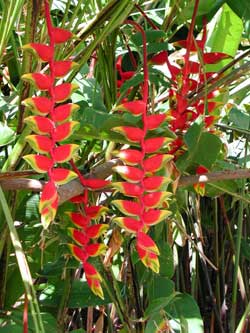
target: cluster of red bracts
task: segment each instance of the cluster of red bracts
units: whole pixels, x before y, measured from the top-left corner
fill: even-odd
[[[181,133],[186,130],[195,119],[201,115],[204,116],[205,127],[209,129],[213,125],[217,118],[214,112],[219,105],[220,104],[213,99],[218,96],[219,91],[213,91],[203,98],[191,105],[188,105],[187,96],[189,93],[194,91],[209,78],[215,73],[211,72],[206,72],[206,65],[215,64],[222,60],[231,57],[224,53],[217,52],[205,53],[206,33],[206,25],[204,23],[202,39],[198,40],[191,39],[191,45],[188,44],[188,40],[182,40],[174,43],[175,45],[186,49],[186,53],[183,56],[183,66],[179,66],[177,63],[170,63],[168,56],[164,55],[165,60],[168,66],[173,84],[170,90],[169,96],[170,102],[170,114],[173,118],[170,124],[173,131],[178,131]],[[191,60],[193,56],[194,60]]]
[[[45,1],[46,20],[50,41],[49,45],[36,43],[31,43],[24,46],[24,49],[31,51],[43,62],[48,63],[48,73],[41,72],[25,74],[22,78],[35,86],[42,94],[24,100],[24,105],[32,111],[34,115],[27,117],[25,121],[35,133],[26,137],[30,145],[38,153],[27,155],[23,158],[39,173],[47,173],[49,178],[42,191],[39,204],[42,225],[46,229],[54,219],[57,211],[58,201],[57,185],[65,184],[74,178],[79,177],[85,189],[84,194],[73,199],[73,202],[81,205],[82,211],[78,213],[68,212],[72,222],[81,230],[69,228],[70,235],[80,246],[69,244],[72,254],[82,263],[87,282],[94,293],[103,298],[103,292],[100,283],[102,278],[93,265],[87,262],[88,258],[102,254],[106,245],[92,242],[100,237],[107,228],[107,225],[101,224],[91,225],[91,221],[99,217],[107,209],[101,206],[89,206],[87,202],[88,198],[87,189],[95,190],[102,188],[108,184],[106,180],[90,179],[84,179],[76,168],[75,172],[57,165],[70,161],[77,150],[78,146],[74,144],[67,144],[63,143],[73,132],[79,126],[78,122],[69,120],[73,112],[79,108],[78,105],[69,103],[61,104],[68,99],[73,91],[78,88],[77,85],[70,83],[61,83],[56,81],[69,73],[77,64],[69,60],[59,61],[55,61],[55,49],[56,45],[68,41],[72,36],[71,32],[64,29],[53,27],[51,21],[49,10],[49,2]]]
[[[121,166],[117,166],[113,168],[125,181],[117,182],[113,183],[113,187],[119,192],[128,197],[128,200],[114,200],[113,203],[124,216],[113,218],[115,222],[126,231],[135,235],[136,239],[136,248],[139,256],[144,265],[150,268],[155,272],[159,272],[159,261],[158,259],[159,251],[156,244],[147,233],[150,227],[157,224],[165,218],[170,215],[170,211],[163,209],[168,207],[167,201],[172,193],[166,191],[166,186],[171,180],[167,177],[158,175],[158,172],[174,157],[166,153],[171,139],[164,137],[149,137],[149,133],[159,127],[166,120],[166,115],[162,114],[147,115],[147,107],[145,102],[141,100],[125,102],[116,108],[120,110],[129,112],[142,119],[143,128],[139,128],[127,126],[115,127],[113,130],[123,135],[134,147],[114,152],[114,155],[120,158],[125,164]]]
[[[88,198],[85,191],[85,193],[70,200],[74,203],[78,204],[80,208],[78,212],[69,212],[67,213],[73,223],[78,229],[73,228],[69,228],[70,235],[78,245],[69,244],[72,253],[76,259],[82,262],[87,282],[93,293],[102,298],[103,298],[103,293],[101,285],[102,278],[93,265],[87,261],[91,257],[95,257],[106,252],[106,246],[102,243],[93,242],[101,236],[108,228],[108,224],[95,224],[91,225],[91,221],[98,218],[107,211],[107,208],[103,206],[89,206],[87,202]],[[96,186],[99,188],[106,186],[107,182],[98,180],[96,181],[100,184]],[[93,184],[95,180],[91,180]]]
[[[31,51],[43,62],[48,63],[49,73],[40,72],[24,74],[22,78],[35,86],[35,88],[43,92],[43,95],[31,97],[23,101],[24,105],[32,111],[34,115],[27,117],[25,121],[35,133],[26,137],[30,146],[39,154],[33,154],[27,155],[23,158],[31,165],[33,169],[40,173],[47,173],[49,179],[42,192],[39,205],[40,214],[43,227],[47,228],[55,216],[57,210],[58,202],[57,186],[66,183],[77,176],[75,173],[63,167],[57,165],[69,161],[78,148],[76,144],[63,144],[62,142],[68,138],[78,126],[77,122],[69,120],[73,111],[79,108],[77,105],[69,103],[65,104],[60,104],[68,99],[73,91],[78,87],[74,84],[68,83],[59,83],[58,85],[56,80],[66,75],[77,64],[69,60],[59,61],[54,61],[55,45],[68,41],[72,36],[71,32],[64,29],[53,27],[49,27],[48,34],[50,38],[50,44],[31,43],[24,46],[24,49]]]

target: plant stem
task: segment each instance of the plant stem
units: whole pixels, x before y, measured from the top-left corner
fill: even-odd
[[[0,185],[0,200],[5,217],[9,228],[11,241],[14,248],[18,265],[24,286],[28,299],[30,303],[31,313],[33,320],[35,328],[35,333],[45,333],[41,315],[33,283],[32,278],[26,257],[23,250],[21,242],[20,242],[18,234],[15,227],[4,193]]]

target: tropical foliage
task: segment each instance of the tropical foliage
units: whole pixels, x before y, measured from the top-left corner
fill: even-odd
[[[0,231],[0,332],[76,332],[115,332],[155,333],[166,332],[196,333],[209,332],[247,332],[250,309],[249,272],[248,265],[250,258],[248,217],[249,137],[249,44],[250,8],[247,0],[236,3],[229,0],[173,0],[163,1],[99,0],[95,1],[55,0],[9,0],[0,2],[1,21],[0,26],[0,135]]]

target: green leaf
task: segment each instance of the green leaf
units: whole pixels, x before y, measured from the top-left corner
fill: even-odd
[[[164,31],[160,30],[147,30],[145,31],[146,35],[146,39],[150,46],[150,43],[156,42],[162,39],[166,38],[166,34]],[[137,46],[141,46],[142,44],[142,34],[138,32],[134,34],[131,37],[132,42]]]
[[[166,310],[172,319],[170,322],[171,326],[176,333],[187,332],[204,333],[203,321],[202,320],[199,309],[194,299],[190,295],[186,294],[178,294],[171,303]]]
[[[248,237],[246,238],[242,238],[241,243],[241,251],[243,256],[249,261],[250,261],[250,238]]]
[[[215,135],[210,133],[203,133],[200,138],[200,140],[198,144],[197,145],[195,153],[194,151],[193,161],[197,163],[198,164],[203,165],[208,168],[210,168],[215,161],[220,151],[222,144],[221,140]]]
[[[237,16],[227,4],[224,4],[220,10],[216,14],[208,25],[208,35],[207,39],[206,46],[207,51],[212,52],[222,52],[234,57],[238,49],[241,39],[243,28],[242,20]],[[217,64],[213,65],[209,65],[207,68],[208,71],[217,71],[227,64],[231,59],[226,59]]]
[[[73,281],[72,287],[70,292],[69,301],[67,307],[72,308],[82,308],[90,306],[104,305],[110,303],[111,301],[108,295],[104,292],[104,301],[100,298],[93,294],[88,285],[87,282],[81,281]],[[50,290],[44,290],[40,297],[42,305],[50,307],[57,308],[64,291],[62,282],[58,280],[54,287],[53,292]]]
[[[242,18],[245,24],[245,29],[248,34],[250,33],[250,4],[249,0],[244,0],[238,1],[232,0],[228,0],[226,1],[229,7],[241,18]]]
[[[250,126],[250,115],[236,108],[232,108],[229,113],[228,118],[229,116],[229,121],[231,122],[237,127],[241,129],[249,130]]]
[[[160,253],[159,259],[160,265],[160,275],[164,277],[170,278],[173,276],[174,272],[174,264],[172,250],[169,244],[165,242],[160,242],[162,243],[158,244],[159,249]]]
[[[161,297],[154,299],[149,304],[145,311],[145,318],[149,317],[149,316],[158,312],[170,304],[179,293],[177,292],[175,292],[170,295],[171,296],[165,297]]]
[[[10,128],[6,125],[4,123],[0,122],[0,134],[1,132],[0,139],[0,147],[8,145],[10,143],[15,140],[15,132]]]
[[[180,170],[184,170],[191,164],[202,165],[210,169],[212,165],[215,161],[221,149],[222,144],[220,139],[216,135],[206,132],[202,133],[202,124],[197,122],[192,125],[184,136],[184,140],[188,147],[188,151],[183,155],[181,157],[177,162],[177,166]]]
[[[156,299],[162,297],[169,297],[174,291],[174,282],[171,280],[169,278],[154,274],[150,280],[147,287],[148,289],[148,294],[149,302],[150,302],[154,299]]]

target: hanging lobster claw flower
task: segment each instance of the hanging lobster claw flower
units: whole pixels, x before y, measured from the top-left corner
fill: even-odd
[[[173,156],[168,154],[158,154],[148,158],[144,161],[144,168],[146,172],[151,172],[149,173],[156,172],[162,168],[166,163],[173,159]]]
[[[142,158],[143,156],[141,151],[133,149],[123,149],[119,151],[113,151],[112,154],[120,159],[129,165],[136,165],[142,162]]]
[[[77,151],[79,146],[75,144],[66,144],[55,148],[53,152],[53,154],[55,162],[59,163],[63,163],[70,160],[76,152]]]
[[[142,139],[144,135],[143,130],[139,128],[128,126],[120,126],[112,128],[112,131],[114,131],[123,135],[127,140],[132,142],[135,143],[139,143]]]
[[[53,168],[51,172],[51,177],[53,180],[57,185],[61,185],[65,184],[74,179],[78,177],[76,173],[70,170],[63,168]]]
[[[165,192],[155,192],[149,193],[143,196],[143,201],[146,208],[152,208],[161,207],[162,205],[166,200],[168,198],[172,195],[172,194],[173,193],[164,191]]]
[[[52,168],[53,164],[53,162],[49,157],[41,155],[30,154],[23,157],[24,160],[29,163],[34,170],[39,173],[44,173],[48,172],[49,169]]]
[[[116,182],[111,185],[115,188],[115,189],[127,196],[133,197],[137,197],[136,198],[142,194],[143,192],[143,190],[141,186],[139,185],[126,182]]]
[[[33,113],[38,115],[45,116],[50,112],[53,106],[53,105],[52,101],[48,98],[46,97],[40,96],[38,97],[33,97],[25,99],[25,100],[21,103],[27,107],[31,108],[31,109]]]
[[[112,202],[120,211],[121,212],[126,215],[133,216],[139,216],[141,209],[141,207],[139,203],[128,200],[113,200]]]
[[[152,239],[146,234],[142,232],[138,232],[136,236],[136,248],[139,256],[141,260],[146,267],[148,267],[158,274],[159,271],[159,261],[158,259],[159,251],[156,245]]]
[[[146,126],[148,130],[152,130],[156,129],[166,120],[167,116],[166,114],[152,114],[154,115],[150,115],[146,116]]]
[[[100,205],[96,206],[87,206],[84,208],[85,210],[86,215],[90,217],[92,219],[96,219],[103,215],[104,215],[110,210],[107,207]]]
[[[144,174],[142,170],[138,168],[130,166],[116,166],[112,168],[115,172],[119,173],[121,177],[122,177],[126,180],[132,183],[136,183],[142,180]]]
[[[90,239],[89,235],[85,232],[80,231],[77,229],[72,228],[68,228],[68,231],[70,235],[74,240],[77,244],[84,246],[88,244]]]
[[[104,298],[103,291],[101,287],[101,283],[102,279],[100,275],[97,271],[94,266],[87,262],[83,262],[83,267],[85,274],[87,282],[93,293],[103,299]]]
[[[111,183],[110,181],[101,179],[85,179],[84,182],[84,184],[88,189],[93,190],[99,190],[104,188],[110,185]]]
[[[146,108],[146,104],[144,101],[140,100],[137,100],[133,101],[125,102],[117,106],[114,110],[125,111],[131,112],[133,115],[138,116],[142,115],[145,112]]]
[[[50,46],[45,44],[34,43],[30,43],[25,45],[21,48],[24,50],[27,50],[38,56],[43,62],[49,62],[53,59],[54,53],[53,47]]]
[[[70,103],[68,103],[66,104],[60,105],[55,108],[53,112],[53,118],[55,122],[62,123],[68,120],[72,115],[72,113],[80,108],[79,105]]]
[[[107,247],[105,244],[101,243],[94,243],[86,245],[85,250],[88,254],[90,257],[94,257],[98,256],[102,254],[106,251]]]
[[[95,224],[90,226],[86,228],[86,233],[91,239],[95,239],[100,237],[100,236],[106,232],[109,227],[108,224],[102,224],[98,223],[100,224]]]
[[[204,196],[205,194],[205,183],[201,182],[194,184],[193,186],[198,195]],[[204,166],[201,165],[196,168],[196,174],[199,175],[203,175],[207,173],[208,173],[209,170]]]
[[[56,127],[55,130],[54,137],[57,142],[63,141],[70,137],[76,129],[77,130],[80,126],[79,122],[75,121],[69,121],[71,122],[66,122]]]
[[[172,214],[172,212],[167,210],[154,209],[150,209],[145,212],[144,212],[143,216],[143,220],[146,225],[150,226],[155,225],[162,221],[162,220],[166,218]]]
[[[77,246],[73,244],[68,244],[68,248],[69,247],[72,254],[75,258],[77,260],[83,262],[81,263],[85,263],[89,256],[88,255],[84,250]]]
[[[161,149],[167,145],[171,142],[173,141],[173,139],[164,137],[154,137],[156,138],[151,138],[147,139],[144,141],[145,147],[145,153],[149,154],[154,153]]]
[[[36,89],[38,89],[43,91],[47,91],[52,88],[53,82],[50,76],[42,73],[30,73],[22,75],[22,79],[34,85]]]
[[[36,152],[44,154],[48,153],[52,150],[53,146],[53,141],[49,138],[47,136],[37,135],[28,135],[26,138],[26,140],[30,145]]]
[[[79,66],[78,63],[69,60],[65,60],[63,61],[56,61],[54,65],[55,77],[60,78],[60,77],[64,77],[66,75],[73,69],[74,69]]]
[[[71,212],[66,212],[66,213],[70,218],[73,223],[77,226],[82,228],[86,228],[89,225],[90,221],[90,217],[82,215],[81,213]]]
[[[71,39],[73,35],[72,32],[69,31],[65,29],[57,27],[53,27],[53,31],[52,31],[54,39],[54,42],[57,44],[64,43]]]
[[[126,217],[117,217],[113,219],[113,222],[117,223],[120,227],[126,230],[127,232],[132,233],[137,233],[143,228],[143,224],[142,221],[138,220],[134,219],[136,218]]]
[[[55,98],[56,102],[59,103],[63,102],[68,99],[69,99],[72,93],[80,87],[77,84],[73,83],[62,83],[62,84],[55,86],[54,90]]]
[[[54,125],[52,121],[48,118],[41,116],[29,116],[24,119],[24,122],[36,133],[41,135],[45,135],[49,134],[53,131],[54,127]]]
[[[166,177],[160,176],[152,176],[150,177],[144,178],[143,182],[145,190],[145,191],[150,192],[158,191],[159,190],[165,185],[171,182],[171,179]]]

